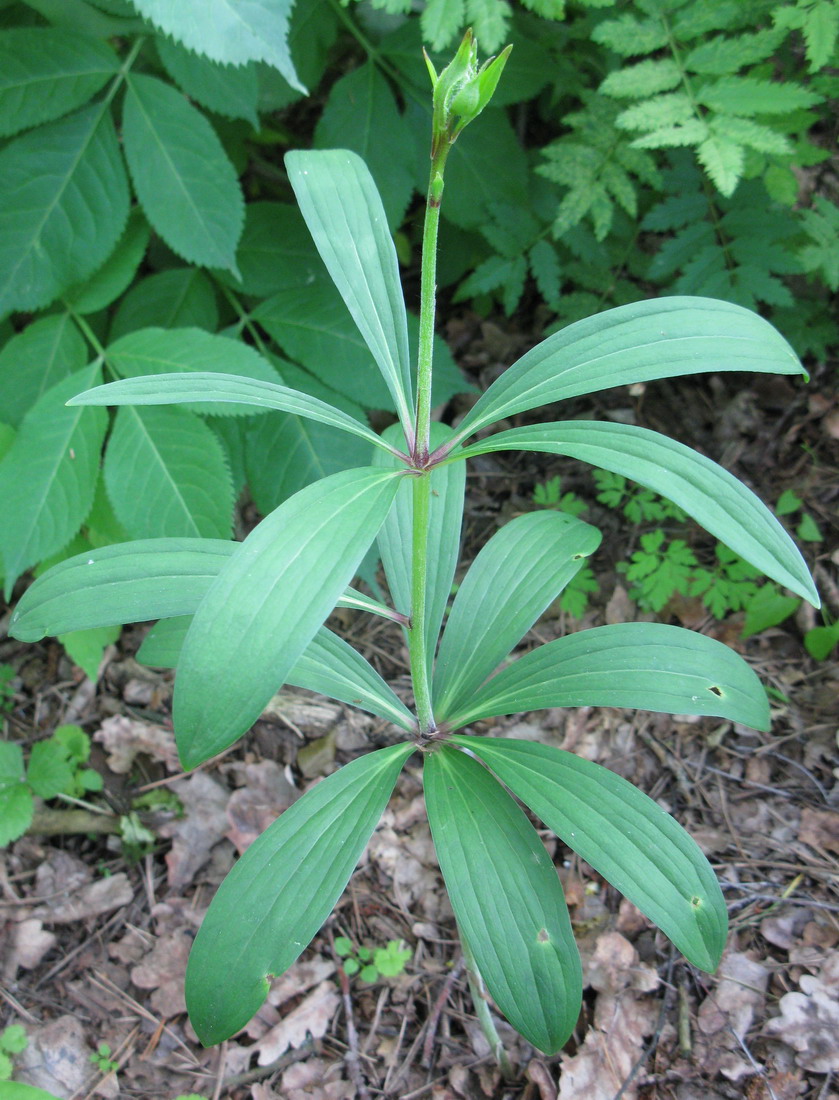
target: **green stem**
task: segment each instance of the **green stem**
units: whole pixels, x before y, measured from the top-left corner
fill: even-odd
[[[431,482],[429,472],[421,472],[414,478],[412,488],[413,498],[411,614],[408,636],[411,673],[419,730],[422,737],[432,734],[436,729],[432,706],[430,680],[430,658],[425,627],[427,595],[428,553],[428,538],[430,522]]]
[[[471,949],[466,939],[459,930],[468,982],[476,1015],[484,1035],[490,1046],[491,1050],[505,1080],[510,1081],[514,1079],[514,1072],[505,1048],[496,1028],[488,1003],[484,982]]]

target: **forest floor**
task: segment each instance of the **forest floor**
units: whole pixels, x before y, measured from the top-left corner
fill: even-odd
[[[766,735],[725,721],[591,708],[547,711],[481,724],[477,732],[543,740],[610,767],[645,790],[689,829],[716,867],[728,904],[732,928],[721,968],[712,976],[691,968],[645,918],[550,834],[542,833],[564,884],[584,967],[586,993],[575,1035],[559,1055],[545,1058],[498,1021],[514,1074],[502,1077],[475,1017],[425,816],[418,761],[411,761],[344,897],[299,962],[273,984],[265,1007],[243,1032],[215,1049],[201,1048],[184,1013],[183,978],[189,947],[216,887],[247,844],[314,781],[369,748],[390,743],[385,723],[320,698],[283,690],[243,742],[187,776],[180,772],[170,722],[172,676],[139,666],[134,657],[146,627],[130,627],[107,653],[96,683],[71,665],[54,639],[32,647],[0,641],[0,659],[15,668],[4,736],[29,746],[61,723],[77,722],[94,738],[93,764],[104,776],[102,829],[147,796],[138,818],[154,836],[129,854],[116,835],[28,834],[0,854],[0,1027],[22,1024],[28,1045],[13,1057],[15,1079],[70,1098],[292,1100],[509,1098],[513,1100],[839,1099],[839,667],[834,657],[817,662],[803,649],[803,634],[821,619],[805,606],[781,625],[742,640],[743,612],[714,620],[696,598],[675,597],[656,617],[712,634],[743,653],[770,690],[774,722]],[[786,488],[795,491],[825,537],[804,547],[832,621],[839,615],[839,418],[835,364],[814,372],[810,385],[769,376],[717,376],[609,392],[561,412],[637,423],[675,436],[728,467],[772,504]],[[590,505],[584,518],[604,528],[604,543],[591,564],[600,588],[580,621],[551,608],[528,641],[639,616],[616,564],[636,548],[639,530],[596,502],[589,473],[545,456],[486,455],[469,472],[464,561],[510,516],[533,508],[533,486],[557,474]],[[527,338],[470,315],[449,323],[448,338],[466,374],[482,386],[527,346]],[[407,661],[398,635],[343,611],[335,624],[406,695]],[[334,941],[338,935],[371,950],[397,940],[411,953],[401,973],[369,983],[342,975]]]

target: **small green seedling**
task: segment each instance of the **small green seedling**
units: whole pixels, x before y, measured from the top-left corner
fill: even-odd
[[[577,631],[513,655],[534,624],[600,544],[601,532],[577,517],[548,508],[517,516],[493,535],[471,564],[447,610],[459,555],[467,461],[500,450],[534,451],[585,461],[664,495],[750,564],[817,606],[818,596],[803,559],[787,532],[746,486],[710,460],[654,431],[614,422],[570,419],[496,430],[528,411],[613,387],[684,374],[741,370],[803,374],[790,346],[764,318],[729,301],[675,296],[623,305],[562,328],[506,369],[453,429],[430,421],[437,243],[446,162],[457,137],[489,101],[509,52],[478,68],[471,31],[440,75],[428,64],[434,90],[431,165],[423,237],[418,350],[412,357],[396,253],[380,197],[363,160],[347,150],[292,151],[284,158],[289,179],[315,244],[395,402],[399,421],[380,435],[361,421],[301,391],[242,375],[186,371],[120,380],[72,397],[71,405],[212,404],[217,413],[277,409],[366,439],[374,455],[371,464],[327,476],[287,498],[240,543],[198,538],[154,539],[108,546],[61,562],[35,581],[14,611],[10,631],[22,641],[91,626],[157,619],[158,651],[177,667],[172,718],[183,766],[191,769],[225,750],[250,729],[283,683],[316,690],[391,722],[395,742],[353,760],[312,787],[249,847],[218,890],[194,942],[186,975],[186,999],[193,1027],[206,1045],[238,1033],[263,1004],[272,978],[290,967],[317,933],[342,894],[409,758],[420,759],[431,835],[472,974],[519,1032],[541,1051],[558,1052],[577,1025],[583,973],[559,876],[521,802],[661,929],[695,966],[714,971],[726,941],[728,911],[713,870],[693,839],[654,800],[608,769],[548,744],[481,735],[482,720],[539,708],[603,706],[714,716],[766,730],[770,719],[766,692],[745,660],[725,645],[699,633],[660,623],[622,623]],[[387,619],[409,652],[414,707],[409,708],[363,656],[322,624],[337,604]],[[377,602],[348,586],[376,540],[390,597]]]
[[[46,800],[63,797],[77,800],[89,792],[101,790],[103,785],[102,775],[86,766],[91,748],[89,737],[78,725],[70,724],[57,727],[52,736],[33,745],[28,762],[24,767],[23,750],[16,744],[0,741],[0,848],[21,836],[31,824],[34,811],[34,795]]]
[[[96,1051],[90,1054],[89,1059],[99,1072],[104,1075],[110,1074],[115,1072],[119,1069],[119,1064],[111,1058],[112,1051],[110,1045],[104,1042],[99,1043]]]
[[[28,1038],[24,1028],[20,1025],[8,1025],[0,1034],[0,1082],[9,1081],[14,1070],[13,1061],[13,1056],[25,1050],[28,1044]]]
[[[375,983],[381,977],[395,977],[404,971],[406,963],[410,960],[412,953],[400,940],[389,940],[386,947],[372,948],[361,945],[356,948],[348,937],[339,936],[334,939],[335,953],[344,960],[343,965],[344,972],[349,976],[358,974],[361,980],[368,983]]]
[[[534,488],[532,496],[533,501],[539,508],[554,509],[578,517],[586,511],[588,506],[585,501],[572,491],[562,492],[560,475],[555,475],[543,483],[537,483]]]

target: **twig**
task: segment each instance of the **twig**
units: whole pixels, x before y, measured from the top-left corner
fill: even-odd
[[[442,1012],[451,994],[452,988],[459,977],[464,965],[464,959],[462,954],[452,968],[439,994],[434,1003],[426,1024],[426,1031],[422,1055],[422,1064],[428,1068],[431,1064],[434,1041]]]
[[[336,965],[345,1013],[348,1045],[348,1049],[344,1059],[357,1096],[362,1100],[370,1100],[370,1094],[361,1069],[358,1042],[358,1035],[355,1027],[350,990],[349,978],[335,949],[334,936],[330,930],[330,945]]]

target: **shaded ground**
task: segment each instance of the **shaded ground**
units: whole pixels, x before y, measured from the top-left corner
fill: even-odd
[[[6,736],[28,745],[62,722],[79,722],[93,737],[106,792],[95,800],[109,814],[126,813],[138,794],[173,791],[184,809],[180,817],[161,799],[139,815],[155,837],[152,848],[127,861],[117,837],[102,835],[27,835],[0,856],[1,1024],[22,1023],[30,1043],[15,1059],[15,1077],[75,1100],[99,1095],[169,1100],[181,1094],[260,1100],[341,1100],[352,1097],[513,1098],[524,1100],[697,1100],[708,1097],[827,1100],[839,1097],[839,770],[836,766],[839,671],[835,659],[817,663],[802,648],[803,632],[819,621],[806,607],[782,625],[742,642],[742,613],[714,621],[695,599],[677,599],[658,617],[711,633],[743,652],[772,692],[774,721],[769,735],[723,722],[599,709],[551,711],[482,724],[480,732],[541,739],[611,767],[650,794],[690,829],[717,868],[730,909],[731,935],[721,970],[712,977],[689,968],[644,918],[548,833],[543,834],[564,883],[586,971],[586,1001],[575,1033],[563,1054],[546,1060],[499,1023],[516,1075],[504,1081],[476,1022],[424,814],[418,761],[407,769],[346,895],[301,961],[273,986],[267,1005],[243,1034],[214,1050],[201,1049],[184,1014],[183,973],[191,940],[218,883],[248,842],[312,782],[363,751],[390,742],[385,724],[329,702],[284,692],[240,745],[187,777],[179,773],[169,719],[171,679],[133,661],[145,628],[130,628],[108,654],[97,685],[85,680],[53,640],[37,646],[0,642],[0,657],[18,671]],[[724,463],[770,501],[794,488],[827,537],[808,549],[831,618],[839,616],[837,510],[839,488],[839,420],[834,367],[816,372],[808,389],[782,378],[711,378],[609,393],[562,414],[606,417],[663,430]],[[533,485],[557,473],[590,504],[587,519],[604,527],[604,546],[592,564],[601,588],[581,622],[551,608],[532,634],[541,642],[582,626],[633,619],[638,614],[613,566],[636,546],[638,531],[595,503],[587,473],[540,456],[502,455],[482,458],[471,468],[464,560],[509,516],[532,507]],[[465,369],[483,386],[526,345],[518,336],[468,317],[450,324],[448,336]],[[340,974],[333,939],[340,934],[370,949],[401,940],[412,954],[402,974],[369,984]],[[338,626],[399,690],[407,691],[407,658],[390,629],[342,612]],[[103,1042],[116,1069],[89,1059]]]

